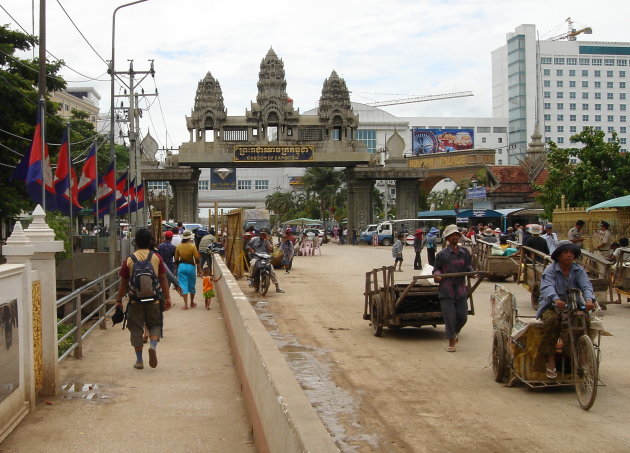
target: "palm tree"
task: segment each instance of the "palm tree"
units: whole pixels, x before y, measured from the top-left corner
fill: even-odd
[[[303,179],[305,190],[308,193],[314,193],[319,198],[319,214],[320,218],[324,219],[331,208],[336,208],[337,195],[344,185],[345,177],[344,173],[331,167],[311,167],[306,170]]]
[[[266,208],[273,211],[276,215],[276,220],[280,222],[288,219],[288,215],[296,209],[296,201],[293,192],[276,192],[267,196],[265,202]]]

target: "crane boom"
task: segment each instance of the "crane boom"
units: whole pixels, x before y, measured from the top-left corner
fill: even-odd
[[[549,38],[549,40],[554,41],[565,39],[567,39],[570,41],[575,41],[577,36],[583,33],[586,34],[592,34],[592,27],[586,27],[576,30],[573,26],[573,21],[570,17],[565,20],[568,24],[568,32]]]
[[[392,100],[380,101],[376,102],[366,103],[366,105],[376,107],[395,105],[401,104],[423,102],[455,98],[471,96],[475,95],[470,91],[463,91],[461,92],[457,92],[433,95],[418,96],[414,97]]]

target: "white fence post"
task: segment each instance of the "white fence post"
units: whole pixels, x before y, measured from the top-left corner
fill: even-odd
[[[55,240],[54,231],[45,223],[45,211],[38,204],[33,213],[33,221],[25,231],[26,235],[30,240],[34,248],[34,253],[31,260],[32,269],[39,271],[39,277],[41,284],[41,298],[43,369],[41,395],[55,395],[58,388],[58,350],[57,346],[56,275],[55,253],[63,250],[63,241]]]

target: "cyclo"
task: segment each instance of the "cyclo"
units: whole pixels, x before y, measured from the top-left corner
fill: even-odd
[[[495,290],[491,297],[492,317],[493,324],[492,365],[495,381],[502,382],[507,378],[507,386],[511,387],[520,381],[532,389],[556,387],[574,386],[580,406],[585,410],[590,409],[595,401],[599,379],[600,341],[602,335],[609,335],[603,328],[602,321],[593,316],[590,319],[584,308],[584,301],[579,289],[569,289],[567,296],[567,306],[561,313],[561,333],[562,347],[556,347],[556,363],[558,367],[558,377],[550,380],[539,366],[542,361],[539,355],[539,348],[542,337],[542,322],[531,316],[519,316],[514,295],[501,285],[496,285]],[[600,306],[595,302],[595,313],[599,312]]]

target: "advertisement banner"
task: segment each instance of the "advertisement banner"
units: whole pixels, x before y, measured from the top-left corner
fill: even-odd
[[[427,154],[467,150],[474,149],[474,129],[412,129],[412,155],[417,156]]]
[[[314,145],[284,146],[267,146],[237,145],[234,149],[234,162],[272,162],[295,161],[313,161]]]
[[[470,188],[466,189],[466,198],[469,199],[479,199],[486,198],[487,194],[486,187],[477,187],[475,188]]]
[[[220,168],[214,168],[211,170],[210,187],[211,190],[236,190],[236,169]]]

